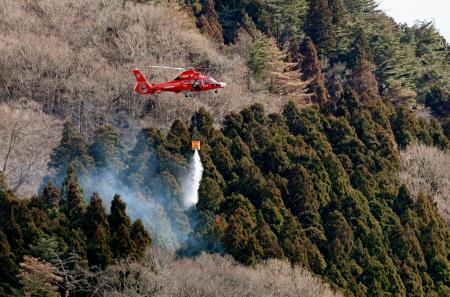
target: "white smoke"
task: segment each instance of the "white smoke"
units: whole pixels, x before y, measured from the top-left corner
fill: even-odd
[[[193,158],[189,166],[189,174],[186,179],[183,186],[183,190],[184,194],[183,197],[183,203],[186,208],[192,207],[197,204],[198,200],[198,191],[202,177],[203,172],[203,168],[200,156],[196,149]]]
[[[198,202],[198,191],[202,177],[203,172],[203,168],[199,153],[195,151],[194,155],[190,158],[187,170],[177,177],[181,187],[182,194],[179,198],[179,202],[183,209],[174,209],[170,199],[153,187],[147,188],[136,186],[132,187],[129,183],[123,181],[121,176],[111,171],[105,170],[88,177],[81,176],[80,180],[88,201],[93,192],[97,192],[103,200],[105,205],[108,210],[115,193],[120,194],[121,198],[127,205],[127,212],[132,220],[141,219],[146,228],[150,231],[152,238],[156,244],[170,250],[176,250],[191,239],[192,223],[195,223],[195,219],[189,216],[188,210]]]

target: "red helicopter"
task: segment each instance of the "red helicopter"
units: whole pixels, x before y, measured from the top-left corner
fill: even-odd
[[[193,68],[187,70],[183,68],[179,68],[159,66],[149,66],[153,68],[160,68],[181,70],[182,72],[174,79],[170,81],[159,84],[149,84],[138,68],[133,70],[137,83],[135,87],[135,91],[140,94],[160,94],[164,92],[184,93],[186,97],[190,97],[198,93],[211,90],[216,90],[216,94],[218,90],[226,87],[226,83],[222,82],[218,82],[212,78],[197,71]]]

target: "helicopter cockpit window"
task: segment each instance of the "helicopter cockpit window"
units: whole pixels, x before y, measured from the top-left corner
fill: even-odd
[[[218,84],[218,82],[212,78],[210,76],[209,81],[214,84]]]

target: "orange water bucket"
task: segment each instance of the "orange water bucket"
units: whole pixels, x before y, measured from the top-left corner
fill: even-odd
[[[201,145],[200,141],[196,140],[193,140],[191,144],[192,144],[192,150],[200,150]]]

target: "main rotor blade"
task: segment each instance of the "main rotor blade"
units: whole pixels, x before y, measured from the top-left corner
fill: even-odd
[[[151,68],[155,68],[170,69],[183,71],[187,69],[179,67],[174,67],[164,66],[150,65],[152,66],[147,66]]]

